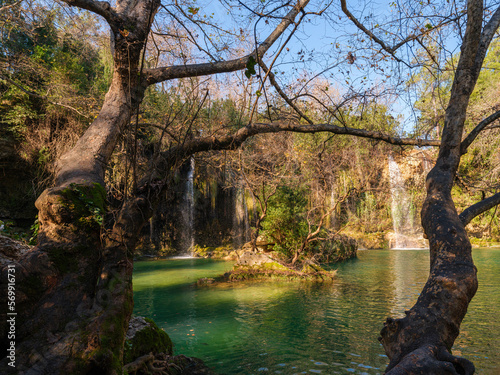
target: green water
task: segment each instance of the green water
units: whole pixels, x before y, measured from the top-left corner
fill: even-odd
[[[358,258],[339,265],[336,283],[327,285],[293,282],[249,282],[197,288],[193,283],[199,278],[218,275],[231,268],[231,263],[201,259],[185,259],[139,262],[135,264],[134,283],[135,314],[153,318],[173,339],[176,353],[199,357],[220,374],[307,373],[338,374],[382,374],[388,360],[377,338],[386,316],[399,316],[414,303],[427,277],[429,257],[427,250],[392,250],[388,251],[358,251]],[[474,259],[479,271],[480,288],[471,304],[460,335],[455,344],[454,353],[467,357],[475,363],[478,374],[500,374],[500,249],[474,249]]]

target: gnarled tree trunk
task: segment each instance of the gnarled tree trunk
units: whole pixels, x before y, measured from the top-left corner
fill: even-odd
[[[141,226],[151,214],[151,205],[139,196],[126,202],[112,228],[105,232],[101,226],[105,213],[106,193],[104,183],[104,172],[119,136],[130,123],[132,113],[142,99],[145,87],[141,87],[139,69],[140,58],[153,16],[159,5],[158,0],[137,2],[120,17],[103,4],[98,4],[112,21],[115,66],[111,85],[98,116],[74,147],[60,158],[57,165],[56,186],[43,192],[36,202],[40,224],[38,246],[16,262],[18,297],[16,323],[16,354],[15,371],[45,374],[121,374],[124,337],[133,308],[132,287],[132,252]],[[8,359],[1,362],[1,370],[9,371]]]
[[[422,223],[430,245],[430,275],[415,305],[406,313],[406,317],[399,319],[388,318],[382,331],[380,339],[390,360],[387,370],[387,374],[474,374],[474,366],[470,361],[451,355],[451,348],[459,333],[460,325],[467,311],[468,306],[478,287],[476,275],[477,271],[472,259],[471,244],[465,230],[465,221],[458,215],[451,196],[451,191],[462,153],[466,151],[462,141],[465,119],[470,96],[474,88],[489,44],[493,34],[497,30],[500,14],[498,9],[483,30],[483,0],[468,0],[467,27],[459,61],[457,68],[446,113],[441,145],[436,164],[426,178],[427,196],[422,209]]]

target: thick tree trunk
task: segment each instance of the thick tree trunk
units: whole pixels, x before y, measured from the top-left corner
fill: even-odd
[[[467,27],[446,113],[441,145],[436,164],[427,177],[427,196],[422,209],[422,223],[430,245],[430,275],[415,305],[406,313],[406,317],[399,319],[388,318],[382,331],[380,339],[390,360],[387,370],[387,374],[474,374],[474,366],[470,361],[451,355],[451,348],[459,333],[460,325],[467,311],[468,306],[478,287],[476,275],[477,271],[473,263],[470,243],[464,225],[457,212],[451,197],[451,190],[463,151],[462,136],[469,99],[478,77],[491,36],[498,27],[499,10],[482,30],[483,14],[482,0],[468,0]]]
[[[44,191],[36,202],[40,224],[38,246],[14,263],[16,271],[16,348],[15,369],[8,365],[10,359],[4,359],[0,364],[0,372],[9,371],[39,374],[121,374],[124,337],[133,308],[132,287],[132,252],[141,227],[151,214],[151,205],[143,198],[135,198],[125,203],[112,229],[105,230],[102,223],[106,210],[106,193],[104,185],[104,172],[119,136],[130,122],[132,113],[142,98],[144,90],[140,83],[139,65],[142,48],[149,30],[150,20],[158,5],[153,1],[136,4],[139,12],[146,13],[146,22],[133,24],[133,17],[126,18],[134,33],[128,31],[126,22],[117,26],[114,37],[115,51],[115,67],[112,82],[99,115],[73,148],[58,160],[55,187]],[[8,346],[11,342],[3,342],[2,346]]]

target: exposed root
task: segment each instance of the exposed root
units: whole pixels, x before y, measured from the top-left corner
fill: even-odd
[[[475,368],[472,362],[464,358],[454,356],[448,352],[444,346],[437,346],[428,344],[413,351],[404,357],[399,363],[386,373],[386,375],[405,375],[409,374],[416,375],[470,375],[474,374]]]
[[[210,374],[211,372],[205,367],[201,365],[201,361],[196,359],[190,358],[183,355],[172,356],[165,353],[161,353],[154,355],[151,353],[140,357],[123,367],[124,373],[126,370],[129,375],[167,375],[192,374]]]

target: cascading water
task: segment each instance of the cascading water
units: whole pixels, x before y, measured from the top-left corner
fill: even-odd
[[[241,246],[248,241],[247,235],[249,231],[248,213],[248,209],[246,205],[245,192],[243,188],[239,187],[236,189],[234,207],[235,211],[233,217],[233,243],[236,248]]]
[[[414,212],[412,212],[412,201],[406,189],[404,180],[400,168],[398,164],[391,155],[389,155],[388,162],[390,185],[392,199],[392,203],[391,207],[394,233],[394,238],[391,242],[391,248],[399,249],[412,248],[420,248],[424,247],[424,240],[420,231],[415,229],[414,222]]]
[[[187,173],[186,186],[183,201],[181,214],[182,224],[182,228],[180,248],[180,252],[183,254],[191,254],[191,249],[195,246],[194,229],[194,182],[195,162],[194,158],[190,158],[189,168]]]

